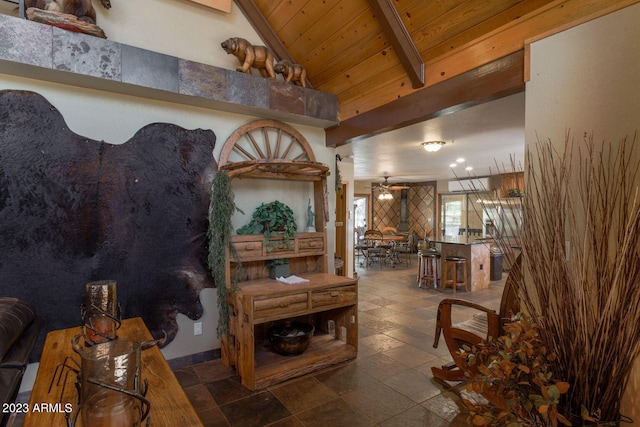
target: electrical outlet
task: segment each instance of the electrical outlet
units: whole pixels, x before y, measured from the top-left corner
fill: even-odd
[[[194,323],[194,335],[201,335],[202,333],[202,322],[198,322]]]

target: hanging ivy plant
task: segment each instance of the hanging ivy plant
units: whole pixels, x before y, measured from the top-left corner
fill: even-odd
[[[237,211],[243,213],[235,204],[235,197],[230,185],[230,178],[226,172],[222,171],[216,173],[210,189],[210,202],[208,215],[209,225],[207,234],[209,243],[208,254],[208,263],[217,291],[217,304],[219,311],[219,319],[217,331],[218,338],[228,332],[229,314],[227,300],[228,291],[226,285],[225,271],[226,253],[226,247],[231,252],[231,256],[238,260],[236,267],[236,272],[231,282],[231,292],[236,290],[242,266],[231,239],[233,228],[231,222],[232,215]]]

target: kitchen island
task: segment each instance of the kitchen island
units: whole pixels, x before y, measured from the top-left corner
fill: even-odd
[[[461,239],[448,239],[446,240],[436,240],[435,245],[441,255],[441,261],[443,262],[445,257],[449,256],[462,257],[466,258],[467,278],[469,282],[469,289],[472,291],[488,288],[490,280],[490,244],[485,241],[477,241],[467,242]]]

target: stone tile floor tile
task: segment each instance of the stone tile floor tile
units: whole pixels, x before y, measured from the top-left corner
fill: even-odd
[[[433,348],[437,307],[440,300],[453,297],[474,302],[498,310],[506,273],[501,281],[491,282],[489,289],[472,292],[457,292],[454,297],[451,289],[443,290],[416,286],[417,261],[410,266],[400,264],[394,268],[358,267],[359,289],[359,350],[355,360],[254,392],[243,387],[234,370],[223,365],[219,359],[174,369],[175,375],[206,427],[371,427],[467,426],[466,417],[461,400],[452,390],[456,385],[444,386],[432,378],[431,367],[444,365],[452,361],[442,338],[438,349]],[[453,312],[457,321],[469,319],[475,312],[463,307]],[[9,423],[9,427],[21,427],[23,420],[18,417]]]
[[[454,297],[451,289],[443,290],[416,286],[417,262],[409,266],[402,264],[393,269],[376,267],[358,268],[359,288],[359,343],[358,356],[355,360],[255,392],[244,388],[233,370],[223,366],[220,360],[206,362],[176,370],[176,375],[206,426],[335,427],[362,427],[467,426],[462,403],[458,395],[432,378],[431,367],[444,365],[452,361],[443,339],[437,349],[433,348],[438,303],[441,299]],[[505,274],[502,281],[491,283],[489,289],[469,293],[457,291],[455,298],[466,299],[495,309],[499,306]],[[454,315],[461,321],[468,319],[476,313],[466,308],[455,309]]]

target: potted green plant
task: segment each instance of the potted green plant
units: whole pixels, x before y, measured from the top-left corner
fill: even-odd
[[[290,263],[289,259],[283,258],[275,259],[266,261],[265,264],[269,271],[269,277],[273,279],[280,277],[288,277],[290,274]]]
[[[525,194],[524,193],[521,189],[515,188],[512,188],[508,189],[508,197],[521,197]]]
[[[237,229],[237,234],[257,234],[262,233],[264,236],[264,244],[268,252],[277,246],[278,242],[271,241],[270,238],[282,233],[284,246],[291,248],[291,239],[294,237],[297,230],[297,226],[292,209],[289,206],[277,200],[269,203],[263,203],[254,210],[251,220],[248,224]]]

